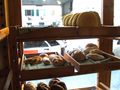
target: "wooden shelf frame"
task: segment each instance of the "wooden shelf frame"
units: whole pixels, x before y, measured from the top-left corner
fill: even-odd
[[[22,25],[21,12],[20,13],[21,9],[21,0],[7,0],[5,1],[7,8],[6,10],[5,10],[7,18],[6,17],[6,22],[8,26]],[[103,20],[103,25],[113,25],[114,9],[114,0],[103,0],[103,6],[102,10],[103,9],[102,13],[103,17],[101,18],[103,18],[102,22]],[[110,71],[103,71],[105,72],[101,71],[103,72],[99,72],[98,77],[98,86],[101,86],[100,83],[101,82],[105,84],[109,87],[110,87],[110,78],[111,74]],[[104,51],[110,52],[111,54],[112,49],[111,51],[112,47],[112,41],[107,39],[108,36],[104,38],[99,36],[100,38],[99,45],[101,50],[102,49]],[[11,55],[9,58],[10,58],[9,60],[10,64],[14,65],[12,67],[12,68],[14,71],[14,67],[15,68],[17,64],[14,60],[15,59],[17,59],[13,56],[15,54],[16,56],[16,51],[15,53],[13,52],[11,52],[12,57]],[[14,43],[12,44],[14,46],[9,45],[10,50],[13,49],[14,52],[15,51],[14,47],[15,48],[16,46],[14,44],[15,40],[16,42],[16,40],[21,41],[21,40],[15,38],[11,38],[13,39],[9,41]],[[11,87],[13,87],[12,90],[16,90],[18,89],[17,84],[19,83],[15,84],[17,80],[15,77],[12,82],[12,85],[15,85]],[[14,76],[18,75],[13,71],[13,75]],[[104,46],[107,45],[109,44],[109,46],[107,47]],[[118,38],[119,36],[119,35],[117,36]],[[67,38],[68,37],[64,38],[67,39]],[[26,36],[21,36],[24,37]],[[114,27],[113,29],[115,29]],[[114,36],[116,37],[116,35]],[[72,36],[71,38],[73,38]],[[53,39],[52,37],[51,39]],[[26,40],[25,38],[24,40]],[[32,38],[31,40],[33,40]],[[17,74],[18,72],[19,72],[18,70]],[[92,39],[92,36],[91,37]],[[14,87],[15,86],[17,87]]]
[[[9,27],[10,32],[8,37],[9,39],[9,43],[11,66],[13,71],[13,75],[17,77],[13,79],[15,79],[18,86],[19,86],[19,82],[23,81],[32,80],[43,79],[49,77],[47,78],[57,77],[61,77],[77,75],[92,73],[95,73],[93,72],[86,72],[70,74],[63,75],[59,74],[57,75],[55,74],[51,76],[51,75],[37,77],[39,76],[37,75],[41,73],[40,70],[33,71],[35,70],[28,72],[30,71],[20,71],[20,69],[18,64],[20,61],[18,60],[19,56],[18,54],[17,56],[17,50],[16,50],[18,43],[22,43],[21,42],[34,40],[34,41],[38,40],[42,40],[61,39],[76,39],[93,38],[105,38],[116,37],[120,37],[120,27],[104,26],[102,27],[97,28],[93,27],[84,28],[72,27],[56,27],[34,28],[27,28],[13,27]],[[109,70],[115,70],[120,68],[120,64],[115,62],[115,63],[112,64],[113,67],[109,67],[108,71]],[[114,56],[110,54],[110,56],[114,59],[119,59],[119,58]],[[60,33],[58,34],[56,36],[56,33]],[[33,72],[34,74],[33,76],[32,74]],[[99,71],[94,71],[97,72]],[[117,67],[116,65],[117,63]],[[30,74],[31,73],[31,76]]]
[[[100,27],[52,27],[36,28],[23,28],[17,27],[19,28],[14,27],[10,27],[10,31],[11,33],[15,32],[15,33],[17,37],[16,36],[16,41],[24,41],[39,40],[49,40],[54,39],[52,40],[56,39],[55,40],[59,39],[63,40],[61,39],[77,39],[92,38],[119,38],[120,36],[120,27],[112,26],[102,26]]]

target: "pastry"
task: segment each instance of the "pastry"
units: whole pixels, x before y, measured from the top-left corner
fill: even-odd
[[[41,82],[39,84],[38,82],[37,89],[38,90],[50,90],[50,89],[45,83]]]
[[[36,89],[33,83],[29,82],[30,83],[24,84],[24,90],[36,90]]]
[[[45,65],[50,65],[51,63],[49,58],[47,57],[43,57],[42,61],[44,64]]]

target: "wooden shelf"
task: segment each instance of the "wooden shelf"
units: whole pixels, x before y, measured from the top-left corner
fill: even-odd
[[[99,62],[91,60],[85,60],[87,61],[83,63],[82,61],[82,63],[78,62],[67,53],[64,54],[64,58],[67,60],[69,61],[67,62],[71,62],[71,63],[75,68],[78,72],[80,74],[81,74],[96,73],[103,70],[115,70],[120,69],[120,58],[115,56],[102,51],[100,52],[105,56],[109,58],[106,58],[106,61],[102,62],[103,61]]]
[[[117,27],[113,26],[115,27],[107,26],[103,26],[101,27],[52,27],[36,28],[21,28],[11,27],[10,30],[11,32],[15,32],[17,35],[16,40],[19,41],[23,41],[38,40],[52,40],[57,39],[55,40],[60,39],[75,39],[90,38],[104,38],[102,37],[106,38],[115,37],[120,37],[120,27]]]

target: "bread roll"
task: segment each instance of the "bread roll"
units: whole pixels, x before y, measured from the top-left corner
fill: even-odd
[[[99,49],[97,45],[92,43],[88,43],[85,47],[84,51],[83,51],[86,56],[88,53],[90,53],[91,50],[95,49]]]
[[[52,87],[53,85],[58,83],[59,82],[61,81],[57,78],[54,78],[50,80],[49,83],[49,87]]]
[[[66,62],[61,56],[58,55],[52,59],[52,62],[54,66],[64,66]]]
[[[91,47],[95,47],[97,50],[98,46],[96,44],[92,43],[88,43],[85,47],[86,48]]]
[[[24,84],[24,90],[36,90],[36,89],[33,83],[29,82],[30,83]]]
[[[47,57],[43,57],[42,62],[43,60],[44,65],[50,65],[51,63],[49,58]]]
[[[84,54],[82,54],[84,53],[79,50],[73,50],[73,53],[72,51],[71,55],[76,61],[81,62],[79,61],[84,61],[86,58]]]
[[[90,53],[85,56],[89,59],[91,59],[97,61],[105,59],[106,58],[102,55],[95,53]]]
[[[39,84],[38,82],[37,89],[38,90],[50,90],[50,89],[45,83],[41,82]]]

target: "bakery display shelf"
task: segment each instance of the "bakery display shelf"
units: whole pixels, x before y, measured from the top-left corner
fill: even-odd
[[[75,27],[51,27],[35,28],[25,28],[21,27],[15,28],[17,27],[11,27],[10,30],[13,34],[13,32],[16,33],[16,37],[17,35],[16,40],[19,41],[23,41],[38,40],[45,40],[49,39],[47,40],[58,39],[76,39],[80,38],[78,39],[82,38],[80,39],[85,38],[94,38],[109,37],[120,37],[120,27],[110,26],[112,27],[107,26],[95,27],[88,27],[90,28],[84,27],[77,27],[73,26]],[[57,34],[58,33],[60,34]]]
[[[120,69],[120,58],[119,58],[115,56],[102,51],[100,52],[102,53],[107,57],[109,57],[105,59],[100,61],[95,61],[90,59],[86,60],[83,62],[78,62],[67,53],[64,54],[64,58],[67,60],[69,61],[67,62],[71,62],[71,63],[75,68],[78,72],[80,74],[95,73],[96,73],[103,70],[115,70]]]
[[[34,80],[46,78],[60,77],[65,76],[73,75],[74,73],[74,67],[68,62],[67,61],[65,58],[64,60],[66,60],[66,61],[65,65],[59,66],[55,66],[51,64],[49,65],[44,65],[43,63],[32,65],[29,64],[28,66],[30,67],[26,68],[24,67],[26,67],[24,63],[24,56],[26,55],[23,55],[21,62],[20,68],[21,66],[20,71],[20,79],[21,81]],[[32,55],[27,55],[27,57],[31,57],[29,56],[33,55],[31,56],[35,55],[39,55],[37,54],[30,54]],[[63,55],[62,57],[64,58]]]

